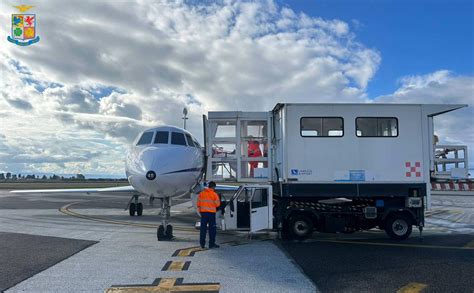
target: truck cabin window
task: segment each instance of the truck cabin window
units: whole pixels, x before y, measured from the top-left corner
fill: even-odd
[[[157,131],[154,142],[156,144],[168,144],[169,132],[165,131]]]
[[[357,117],[356,120],[356,135],[359,137],[398,137],[398,122],[397,118],[387,117]]]
[[[137,143],[137,145],[140,145],[151,144],[154,132],[146,132],[144,133],[143,133],[141,137]]]
[[[182,145],[186,146],[186,142],[185,137],[183,133],[173,132],[172,133],[171,140],[171,144],[178,145]]]
[[[341,137],[344,135],[343,130],[343,119],[339,117],[303,117],[300,121],[300,133],[302,137]]]
[[[252,208],[256,208],[268,206],[268,189],[256,188],[254,194],[252,198]]]

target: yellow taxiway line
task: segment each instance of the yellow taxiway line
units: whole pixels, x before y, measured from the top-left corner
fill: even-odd
[[[174,278],[162,278],[157,285],[142,285],[122,287],[111,287],[105,290],[105,293],[109,293],[142,292],[203,292],[219,292],[220,288],[221,287],[219,283],[205,283],[201,284],[197,283],[189,284],[183,283],[181,277],[180,279]]]
[[[105,223],[111,224],[132,226],[137,227],[148,228],[152,228],[156,229],[160,226],[157,224],[153,224],[137,223],[125,221],[115,220],[111,220],[95,216],[90,216],[78,213],[70,210],[70,207],[76,204],[83,203],[81,202],[73,202],[62,207],[58,210],[62,213],[71,216],[88,220]],[[174,230],[190,232],[199,232],[193,227],[177,226],[173,226]]]
[[[474,240],[472,241],[471,241],[464,246],[465,248],[469,248],[474,249]]]
[[[192,247],[188,248],[184,248],[176,250],[174,254],[171,256],[176,257],[184,257],[195,256],[193,255],[197,252],[203,251],[206,251],[207,249],[199,247]]]
[[[154,224],[138,223],[126,221],[115,220],[111,220],[100,217],[86,215],[75,212],[70,209],[73,205],[84,203],[84,201],[79,201],[81,202],[76,202],[70,203],[58,209],[62,213],[66,215],[83,219],[99,222],[118,225],[123,225],[136,227],[157,229],[159,226],[159,224]],[[187,232],[199,233],[199,229],[197,229],[193,226],[179,226],[173,225],[173,230]],[[227,234],[231,235],[233,231],[219,231],[219,234]]]
[[[409,283],[398,290],[397,289],[397,293],[416,293],[420,292],[428,286],[427,284],[412,282],[410,283]]]
[[[191,263],[191,261],[168,261],[164,266],[162,269],[162,271],[184,271],[188,270]]]

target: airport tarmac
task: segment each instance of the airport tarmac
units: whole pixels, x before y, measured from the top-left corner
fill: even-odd
[[[274,291],[297,292],[315,292],[315,286],[273,241],[263,241],[257,238],[246,244],[246,234],[229,235],[222,233],[218,236],[219,249],[195,251],[199,237],[193,226],[197,217],[187,201],[172,208],[175,241],[171,242],[158,242],[156,238],[156,226],[159,221],[156,208],[149,208],[145,205],[144,216],[131,218],[123,209],[128,200],[110,196],[79,194],[11,194],[6,191],[0,191],[0,219],[1,259],[8,259],[1,272],[0,289],[10,292],[119,292],[165,290],[176,292],[203,291],[212,292],[269,292]]]
[[[403,242],[390,241],[382,231],[371,231],[349,235],[315,234],[312,239],[302,242],[279,242],[273,233],[261,233],[248,242],[245,233],[217,233],[221,248],[201,251],[198,247],[198,234],[192,226],[197,218],[188,200],[177,200],[171,214],[176,238],[174,242],[157,242],[156,227],[159,222],[158,210],[145,204],[144,217],[130,217],[123,209],[128,199],[114,196],[78,194],[12,194],[2,189],[0,193],[0,257],[4,261],[0,269],[0,291],[12,292],[223,292],[395,292],[473,292],[474,250],[474,196],[433,196],[433,210],[429,213],[422,243],[415,230],[411,238]]]

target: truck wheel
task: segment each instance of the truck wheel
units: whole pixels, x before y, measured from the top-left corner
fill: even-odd
[[[398,240],[403,240],[409,237],[412,231],[412,219],[405,214],[396,214],[389,216],[385,223],[384,227],[387,234],[391,239]]]
[[[290,219],[289,227],[290,233],[293,238],[299,240],[304,240],[308,238],[312,235],[313,229],[313,224],[310,218],[306,216],[302,215],[297,215]]]

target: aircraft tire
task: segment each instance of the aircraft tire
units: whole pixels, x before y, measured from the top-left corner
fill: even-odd
[[[135,203],[131,203],[129,207],[129,212],[130,216],[134,216],[136,211],[136,207]]]
[[[157,230],[157,237],[158,241],[162,241],[165,240],[165,230],[163,226],[164,225],[159,225],[158,229]]]
[[[143,205],[140,201],[140,203],[138,203],[136,208],[137,216],[142,216],[143,212]]]
[[[173,230],[172,225],[167,225],[166,227],[165,234],[166,236],[170,241],[173,237]]]

